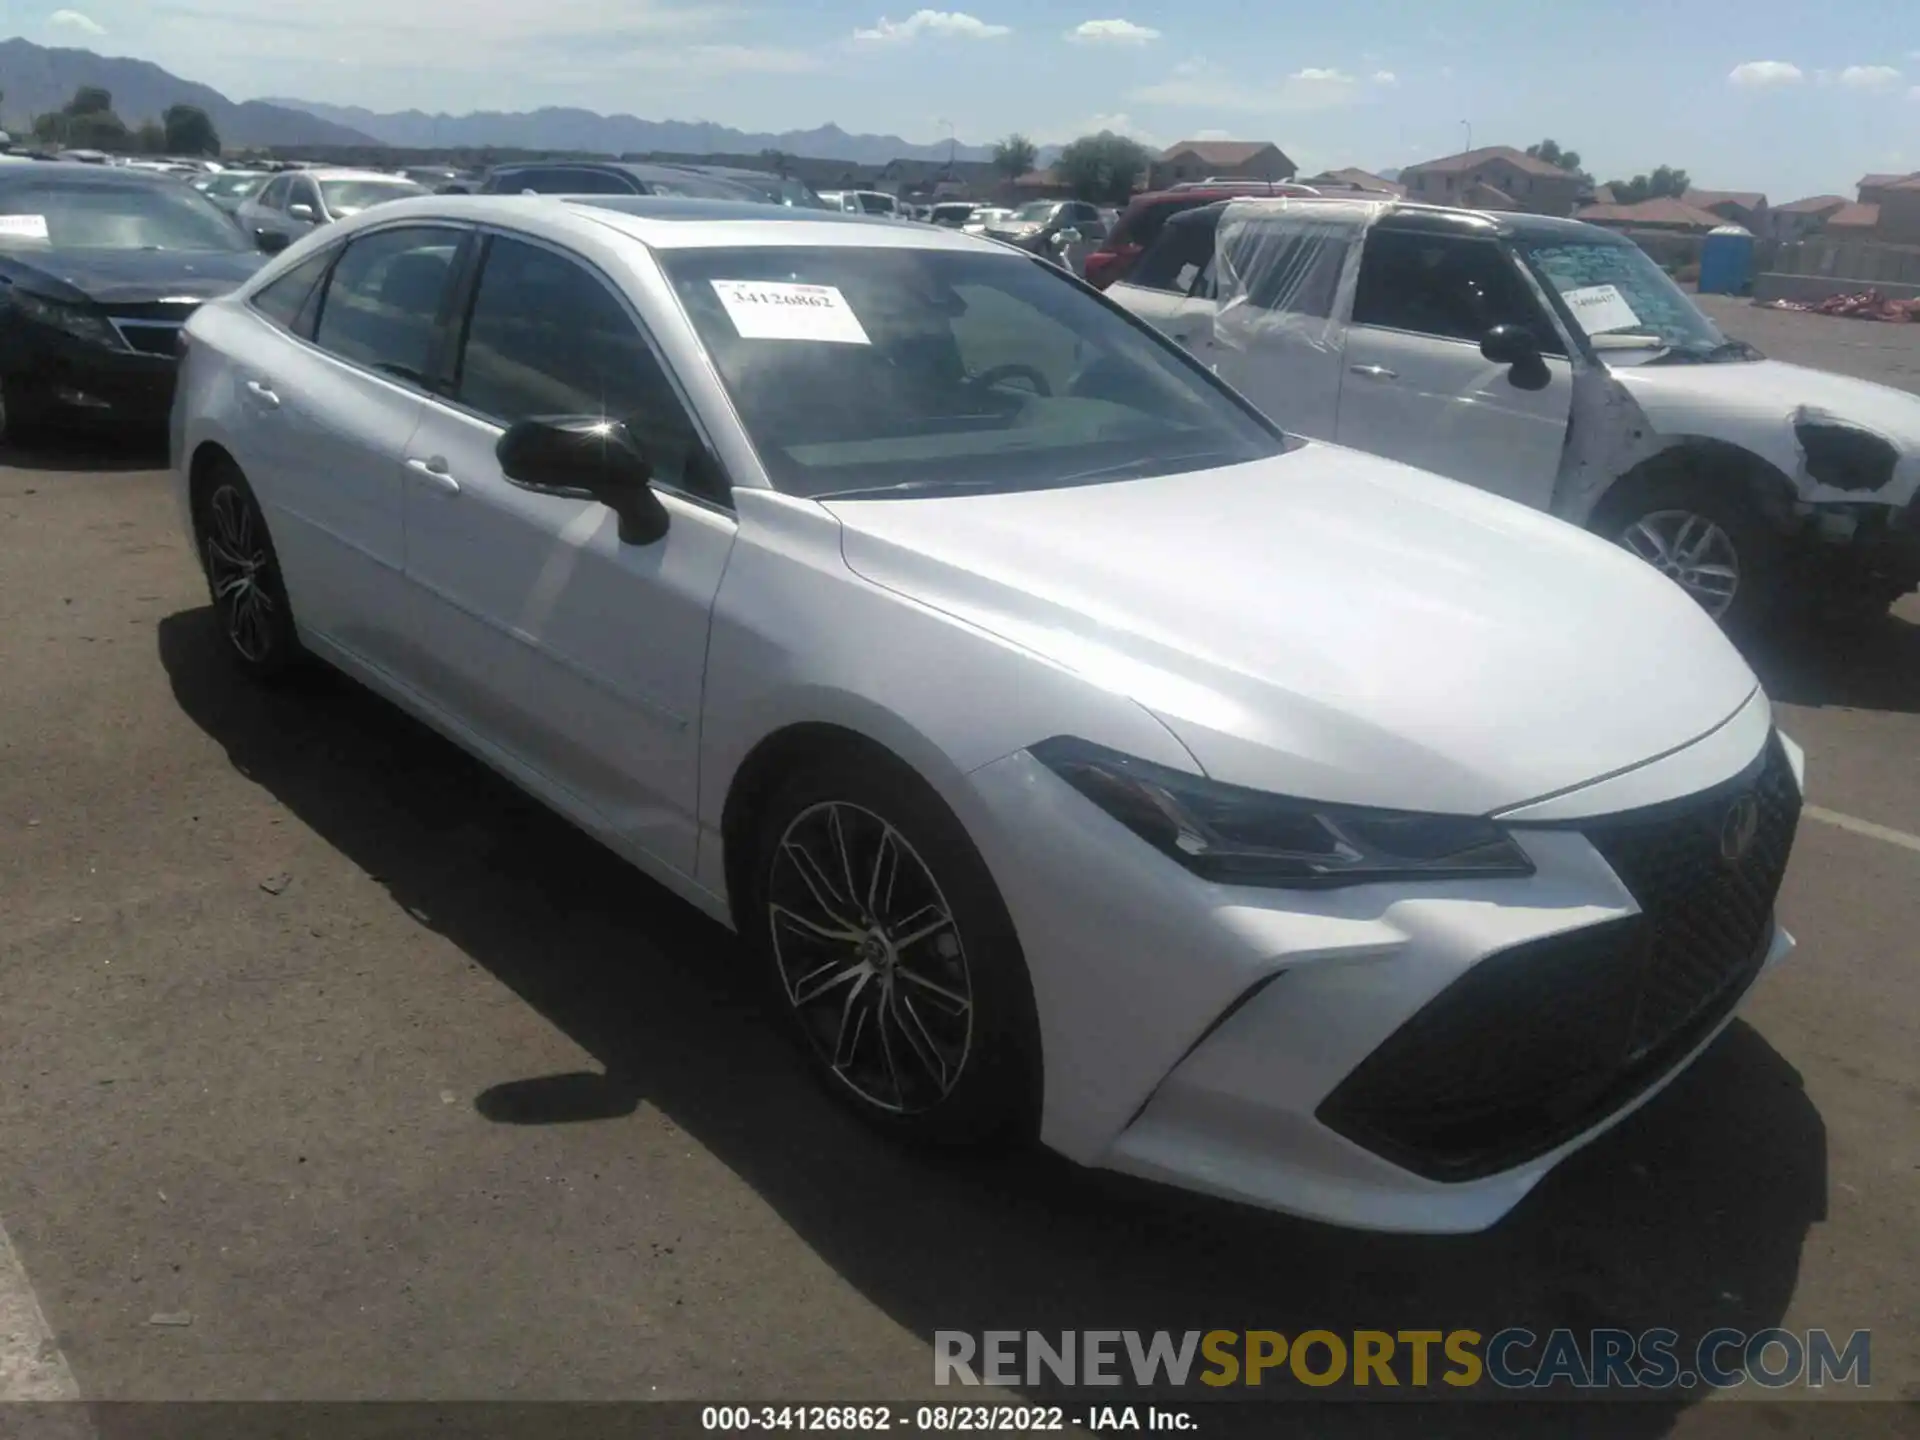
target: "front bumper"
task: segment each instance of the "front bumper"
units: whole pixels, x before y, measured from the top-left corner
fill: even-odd
[[[1657,1093],[1727,1025],[1757,975],[1792,949],[1770,910],[1798,814],[1799,782],[1769,742],[1775,807],[1765,873],[1742,889],[1738,915],[1713,916],[1728,900],[1701,868],[1707,836],[1667,832],[1668,810],[1634,812],[1651,828],[1623,850],[1586,820],[1514,830],[1538,869],[1525,880],[1385,884],[1330,891],[1274,892],[1208,885],[1165,861],[1024,753],[986,767],[971,777],[984,811],[970,822],[1026,945],[1046,1055],[1042,1140],[1072,1159],[1344,1225],[1426,1233],[1476,1231],[1496,1222],[1553,1167]],[[1705,794],[1718,807],[1757,784],[1748,753]],[[1682,800],[1672,816],[1704,816]]]
[[[114,350],[62,336],[45,336],[14,362],[10,385],[38,419],[66,426],[146,428],[164,427],[170,413],[177,369],[176,358],[130,350]]]
[[[1849,587],[1864,583],[1902,594],[1920,584],[1920,491],[1903,507],[1867,502],[1830,502],[1807,506],[1797,517],[1792,537],[1798,562],[1816,584]]]

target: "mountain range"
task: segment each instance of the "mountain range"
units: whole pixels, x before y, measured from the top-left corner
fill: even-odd
[[[205,110],[226,146],[368,145],[376,142],[372,137],[304,110],[261,101],[234,102],[210,87],[183,79],[148,61],[104,56],[83,49],[47,48],[16,38],[0,41],[0,121],[14,135],[28,134],[34,116],[61,108],[80,86],[98,86],[112,93],[116,113],[130,125],[158,118],[167,107],[180,102]]]
[[[304,111],[328,122],[364,133],[388,145],[413,148],[499,147],[537,151],[581,151],[612,154],[752,155],[769,149],[800,157],[879,165],[893,159],[946,160],[989,161],[991,147],[940,142],[917,144],[893,135],[852,134],[835,125],[776,133],[745,132],[716,123],[645,120],[626,113],[608,116],[578,108],[546,108],[521,112],[478,112],[465,115],[429,114],[419,110],[383,113],[292,98],[275,98],[266,103],[285,109]]]

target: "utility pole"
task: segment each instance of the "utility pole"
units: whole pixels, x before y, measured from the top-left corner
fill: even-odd
[[[1472,126],[1470,121],[1462,119],[1461,124],[1465,133],[1465,147],[1462,153],[1469,153],[1472,149]]]

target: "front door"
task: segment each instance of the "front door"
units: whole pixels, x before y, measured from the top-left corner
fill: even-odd
[[[1562,457],[1571,409],[1572,371],[1557,332],[1508,254],[1493,239],[1375,227],[1366,238],[1340,380],[1338,442],[1418,466],[1543,509],[1549,506]],[[1549,382],[1540,390],[1516,386],[1509,367],[1483,358],[1479,343],[1488,330],[1499,324],[1525,325],[1542,342]]]
[[[429,403],[406,460],[407,572],[412,591],[416,684],[457,719],[596,813],[614,837],[685,873],[693,872],[696,833],[699,721],[710,613],[736,532],[727,491],[683,403],[631,309],[604,278],[574,255],[497,234],[487,243],[448,403]],[[671,524],[665,538],[644,547],[620,542],[615,516],[598,502],[533,493],[503,477],[494,452],[505,427],[525,418],[588,415],[624,420],[647,449]]]

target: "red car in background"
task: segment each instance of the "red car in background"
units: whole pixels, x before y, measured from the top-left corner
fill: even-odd
[[[1171,216],[1224,199],[1246,196],[1312,196],[1322,193],[1312,187],[1297,183],[1232,180],[1207,180],[1135,196],[1099,248],[1087,256],[1083,279],[1101,290],[1125,277]]]

